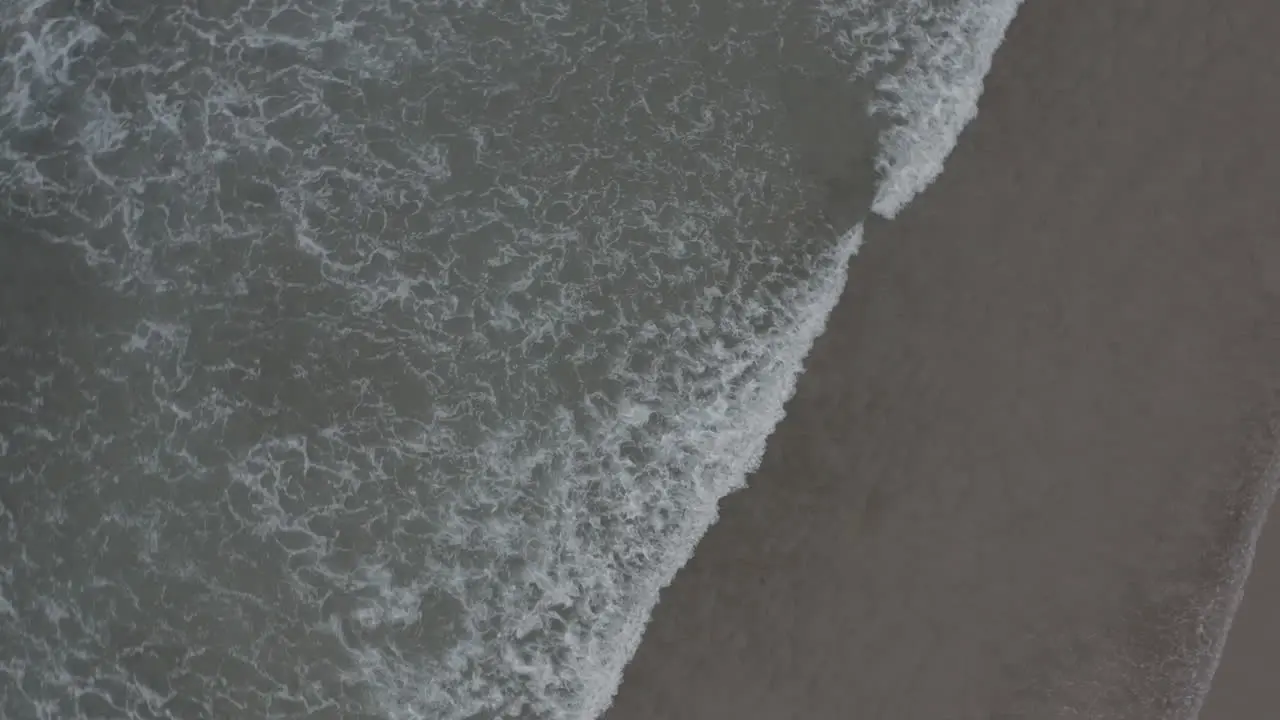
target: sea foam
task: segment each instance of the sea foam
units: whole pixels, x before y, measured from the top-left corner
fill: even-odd
[[[859,74],[877,77],[877,96],[867,109],[874,115],[886,119],[890,124],[881,137],[882,150],[876,161],[882,179],[872,208],[877,214],[891,219],[937,177],[964,127],[975,117],[983,83],[994,55],[1022,0],[958,0],[950,3],[936,0],[899,0],[891,2],[823,0],[822,28],[834,34],[836,51],[850,59]]]
[[[28,634],[50,610],[38,597],[66,590],[44,576],[0,586],[0,639],[26,648],[25,665],[4,669],[12,703],[18,676],[40,678],[42,693],[109,694],[137,718],[169,701],[140,678],[105,662],[101,674],[73,678],[67,667],[109,651],[100,626],[123,627],[155,646],[196,647],[206,663],[246,674],[237,680],[188,675],[208,704],[265,702],[270,718],[304,707],[355,713],[357,688],[390,720],[523,716],[585,720],[606,709],[662,590],[716,519],[717,504],[755,469],[811,348],[841,294],[862,227],[789,256],[759,238],[707,239],[780,192],[765,170],[785,157],[724,139],[751,126],[713,103],[702,80],[650,90],[598,72],[570,112],[616,131],[632,112],[646,123],[607,154],[587,145],[579,131],[558,135],[552,115],[571,55],[560,43],[580,26],[565,1],[529,2],[519,22],[492,15],[486,2],[332,2],[155,14],[149,27],[182,40],[143,40],[124,17],[60,16],[44,1],[7,6],[0,16],[8,43],[0,117],[1,188],[31,197],[41,240],[75,248],[124,310],[81,335],[92,361],[63,356],[56,386],[34,370],[18,427],[0,438],[19,493],[48,487],[40,461],[54,453],[75,482],[47,515],[0,542],[6,560],[51,550],[34,539],[72,523],[116,553],[68,585],[100,600],[57,612],[58,642]],[[983,75],[1017,4],[900,2],[825,4],[815,20],[855,78],[879,78],[868,113],[887,118],[875,211],[891,217],[934,178],[975,109]],[[652,28],[636,4],[592,26],[604,38],[628,21],[643,31],[634,42],[697,47],[682,25]],[[41,159],[16,139],[25,130],[73,138]],[[95,401],[60,417],[53,393]],[[731,87],[724,96],[748,110],[766,101]],[[655,144],[681,142],[674,159],[652,152]],[[616,113],[595,108],[590,97],[614,97]],[[201,610],[189,613],[169,600],[186,594]],[[22,348],[0,348],[20,368]],[[618,177],[641,178],[622,193]]]

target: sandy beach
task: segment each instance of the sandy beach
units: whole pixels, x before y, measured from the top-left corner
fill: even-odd
[[[1217,4],[1179,0],[1080,4],[1027,0],[996,57],[979,110],[939,180],[892,222],[872,222],[843,296],[750,486],[722,502],[722,517],[666,592],[607,718],[611,720],[839,718],[915,720],[1192,717],[1198,711],[1269,492],[1280,384],[1280,219],[1273,206],[1280,165],[1273,148],[1280,121],[1280,67],[1271,48],[1280,28],[1280,5],[1262,0]],[[1264,717],[1240,705],[1215,717]]]
[[[1280,527],[1273,504],[1271,515],[1261,537],[1239,610],[1233,621],[1221,662],[1215,675],[1212,687],[1200,715],[1200,720],[1268,720],[1274,717],[1280,704],[1280,688],[1276,683],[1275,672],[1280,663]]]

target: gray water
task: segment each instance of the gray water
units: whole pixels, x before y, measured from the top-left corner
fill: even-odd
[[[0,688],[4,718],[590,718],[606,706],[660,590],[715,517],[715,503],[752,469],[838,292],[869,209],[892,215],[935,175],[975,103],[982,76],[1017,2],[779,2],[272,0],[238,3],[209,0],[12,1],[0,6]]]

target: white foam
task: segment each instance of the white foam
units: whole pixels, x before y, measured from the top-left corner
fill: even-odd
[[[355,337],[407,359],[395,368],[441,398],[429,428],[407,415],[362,372],[385,372],[377,357],[354,357],[339,375],[325,375],[324,364],[293,367],[294,379],[315,373],[315,387],[366,383],[359,404],[315,436],[273,436],[238,451],[226,473],[228,508],[242,540],[288,556],[287,591],[309,608],[325,593],[355,597],[349,607],[334,603],[325,627],[358,663],[348,680],[372,691],[389,720],[486,716],[527,711],[542,717],[590,719],[608,706],[660,593],[716,518],[718,502],[756,468],[813,343],[844,288],[847,264],[862,240],[859,226],[826,251],[806,256],[813,275],[780,294],[723,287],[664,319],[638,303],[628,316],[590,283],[556,283],[550,261],[588,252],[574,225],[532,232],[519,219],[546,206],[530,200],[548,181],[503,186],[481,207],[443,202],[434,208],[432,236],[404,243],[401,263],[380,228],[450,182],[460,150],[409,138],[393,144],[404,165],[379,156],[360,123],[327,106],[319,85],[247,72],[218,75],[200,93],[155,92],[131,116],[112,116],[105,95],[86,86],[79,140],[91,156],[129,143],[138,149],[136,178],[92,174],[120,207],[121,236],[96,248],[81,237],[68,238],[114,271],[117,285],[180,290],[213,308],[256,271],[281,272],[278,257],[300,268],[292,286],[349,296],[350,312],[329,309],[294,319],[310,340]],[[906,48],[919,55],[881,82],[879,112],[899,119],[879,163],[886,176],[875,210],[890,216],[932,179],[975,106],[982,75],[1017,3],[1010,0],[929,13],[923,0],[909,0],[877,10],[858,2],[829,17],[832,23],[876,13],[845,36],[868,58],[855,72],[888,63]],[[178,395],[192,373],[184,356],[196,331],[184,317],[142,321],[116,340],[127,357],[149,359],[159,417],[145,419],[166,442],[136,465],[142,474],[172,473],[176,481],[208,474],[184,447],[212,439],[247,407],[230,394]],[[651,232],[627,250],[599,247],[591,270],[612,281],[639,267],[659,278],[665,260],[713,265],[756,260],[749,238],[729,249],[701,248],[712,223],[736,211],[692,198],[623,202],[588,189],[573,197],[599,212],[599,225],[613,232],[623,221]],[[220,167],[240,157],[275,171],[279,226],[291,228],[291,245],[223,209],[213,221],[193,214],[170,232],[145,231],[144,183],[164,179],[176,202],[218,207]],[[202,41],[255,51],[264,45],[314,60],[337,47],[359,78],[375,77],[423,51],[358,35],[356,26],[325,15],[328,31],[305,43],[292,35],[227,27],[198,31]],[[544,398],[562,378],[544,369],[524,372],[538,357],[538,343],[581,344],[573,333],[603,321],[629,344],[621,350],[596,339],[583,365],[613,354],[625,356],[604,373],[620,397],[573,398],[553,413]],[[76,50],[99,39],[92,27],[67,21],[24,36],[22,87],[8,88],[7,113],[32,113],[31,88],[64,81]],[[475,125],[455,134],[474,139],[476,172],[522,157],[532,169],[564,161],[563,144],[517,148],[496,129]],[[229,274],[211,285],[192,267],[152,262],[180,245],[217,246],[260,236],[240,244],[267,259],[228,252]],[[351,568],[320,519],[356,526],[371,508],[397,520]],[[243,575],[230,565],[181,571],[236,609],[266,602],[235,585]],[[440,658],[407,657],[415,620],[437,606],[450,644]],[[663,137],[716,140],[713,107],[696,107],[696,92],[668,109],[693,125],[662,127]],[[136,513],[115,521],[145,541],[146,565],[175,574],[186,567]],[[425,42],[437,72],[471,61],[465,38],[442,25]],[[271,134],[271,122],[318,117],[305,136]],[[389,29],[414,22],[391,0],[377,3]],[[491,253],[478,241],[492,226],[519,240]],[[481,267],[494,285],[470,288],[445,270],[479,275]],[[312,69],[299,77],[322,77],[332,91],[348,82]],[[666,356],[659,372],[640,366],[649,351]],[[421,474],[407,489],[385,467]],[[734,180],[743,192],[769,183],[745,177]],[[219,558],[253,568],[250,556]],[[468,328],[456,335],[441,331],[450,322]],[[883,53],[865,40],[880,32]],[[503,50],[491,62],[520,56]],[[222,367],[241,367],[230,353]]]
[[[770,356],[770,367],[759,375],[761,383],[744,403],[726,413],[733,422],[707,438],[713,443],[702,471],[720,475],[709,479],[713,493],[702,495],[698,504],[688,509],[692,517],[684,532],[675,538],[668,555],[669,561],[647,583],[632,615],[625,618],[611,648],[606,650],[603,657],[582,657],[586,692],[576,713],[568,717],[592,718],[605,711],[614,698],[625,666],[637,648],[661,589],[667,586],[692,555],[695,546],[718,517],[718,502],[724,495],[741,487],[761,462],[769,434],[785,416],[785,404],[793,395],[804,362],[847,284],[847,265],[862,243],[861,224],[846,234],[821,271],[808,286],[798,290],[793,298],[794,324],[788,332],[766,339],[761,348]]]
[[[850,45],[844,49],[857,58],[856,73],[864,74],[889,64],[905,50],[906,63],[881,78],[870,111],[890,118],[895,122],[882,138],[883,150],[876,163],[883,177],[872,210],[890,219],[936,178],[964,126],[976,115],[978,98],[993,55],[1022,0],[960,3],[947,9],[934,8],[927,0],[906,0],[889,6],[861,2],[836,8],[828,4],[828,22],[845,22],[849,32],[841,36]],[[603,712],[611,703],[625,665],[637,647],[659,592],[688,560],[700,538],[715,521],[719,499],[741,485],[760,462],[768,435],[783,418],[785,403],[793,393],[804,360],[844,289],[847,263],[861,243],[861,225],[849,233],[824,271],[794,299],[795,324],[790,335],[766,339],[772,364],[751,374],[764,384],[745,406],[730,409],[719,419],[737,418],[714,434],[713,445],[704,448],[707,466],[722,475],[688,509],[691,519],[669,549],[666,562],[644,587],[642,595],[613,638],[615,646],[582,655],[580,665],[585,693],[579,706],[564,716],[585,720]]]
[[[941,3],[936,0],[900,0],[890,3],[867,0],[823,0],[822,26],[835,34],[837,52],[853,60],[855,72],[860,75],[885,72],[876,84],[878,95],[869,108],[872,114],[888,119],[893,124],[881,137],[882,149],[876,163],[882,179],[872,207],[877,214],[893,219],[911,200],[937,177],[964,127],[977,115],[977,104],[993,57],[1022,0],[959,0],[953,3]]]
[[[30,115],[38,104],[33,94],[56,87],[64,87],[70,84],[69,69],[77,54],[105,37],[97,27],[75,18],[40,19],[35,12],[37,5],[15,18],[1,17],[7,24],[15,21],[21,23],[21,29],[0,65],[7,68],[4,79],[10,82],[0,86],[3,97],[0,101],[0,119],[19,126],[31,124],[34,120]]]

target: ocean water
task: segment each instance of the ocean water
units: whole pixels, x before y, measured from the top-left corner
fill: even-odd
[[[607,706],[660,591],[716,517],[716,503],[750,473],[838,294],[867,213],[892,216],[933,179],[975,107],[983,76],[1019,0],[702,0],[250,0],[11,0],[0,6],[0,715],[9,718],[355,718],[384,719],[591,718]]]

